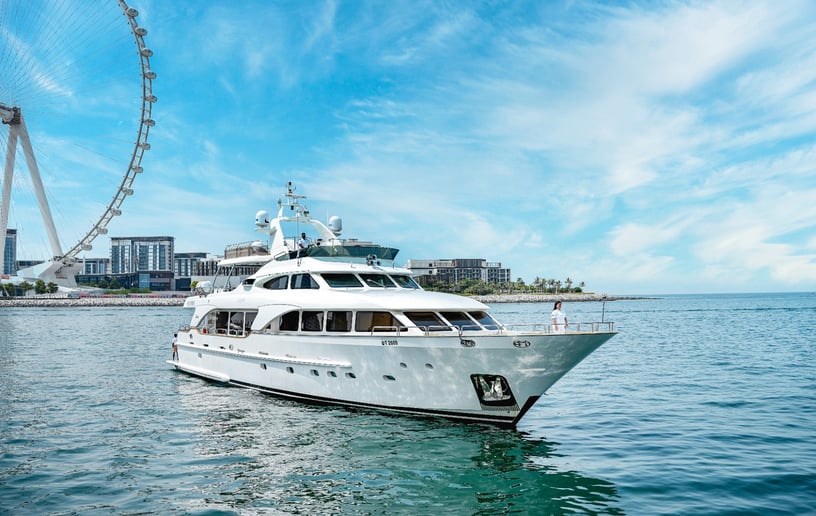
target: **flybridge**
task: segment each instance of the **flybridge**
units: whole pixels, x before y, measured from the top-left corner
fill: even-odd
[[[295,193],[296,187],[288,181],[284,198],[278,200],[279,211],[277,217],[271,220],[265,210],[258,211],[255,216],[256,231],[263,231],[269,234],[271,242],[269,246],[270,254],[274,260],[279,261],[308,257],[326,260],[352,261],[377,265],[388,262],[391,266],[399,250],[355,239],[341,239],[342,219],[337,216],[330,217],[326,224],[312,218],[309,210],[302,201],[307,197]]]

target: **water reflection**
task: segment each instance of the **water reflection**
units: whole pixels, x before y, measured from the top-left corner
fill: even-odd
[[[622,514],[614,484],[552,466],[558,445],[523,433],[476,425],[461,425],[444,420],[401,417],[337,408],[314,407],[277,399],[241,389],[221,387],[179,374],[177,386],[182,408],[201,433],[196,437],[195,456],[189,458],[189,466],[199,478],[195,484],[210,484],[207,498],[193,502],[188,509],[207,510],[231,508],[241,513],[272,509],[283,511],[366,514],[403,511],[412,513],[434,509],[470,514],[541,513],[545,514],[576,513]]]

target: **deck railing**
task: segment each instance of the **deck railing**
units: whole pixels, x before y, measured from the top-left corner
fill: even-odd
[[[464,328],[458,326],[448,325],[413,326],[373,326],[369,332],[370,335],[394,334],[398,335],[411,329],[418,329],[425,335],[449,335],[449,331],[455,332],[459,335],[471,335],[475,332],[481,332],[486,331],[498,335],[511,331],[550,334],[597,333],[614,333],[614,322],[605,321],[603,322],[587,322],[571,323],[567,325],[566,331],[556,332],[553,324],[543,323],[502,325],[498,329],[480,328],[471,326]]]

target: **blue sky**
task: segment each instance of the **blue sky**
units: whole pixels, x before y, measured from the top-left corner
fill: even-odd
[[[287,181],[293,181],[317,216],[342,215],[345,235],[400,248],[399,264],[411,258],[484,258],[501,263],[529,283],[537,277],[585,282],[588,290],[613,294],[787,291],[816,290],[816,4],[807,1],[701,2],[492,2],[238,1],[174,2],[149,0],[130,2],[140,13],[155,70],[152,144],[122,215],[111,224],[109,236],[172,235],[178,251],[221,253],[227,244],[256,239],[252,224],[257,209],[273,211]],[[92,123],[72,131],[53,129],[55,146],[48,146],[51,118],[27,119],[32,137],[48,156],[43,167],[64,246],[71,245],[94,220],[116,188],[118,151],[87,152],[99,144]],[[138,81],[124,73],[91,96],[102,109],[111,90],[128,100],[139,93]],[[63,172],[57,143],[103,170],[89,178]],[[20,194],[12,222],[36,233]],[[96,64],[101,51],[79,64],[101,77],[112,68]],[[88,256],[106,256],[110,239],[102,237]],[[121,60],[137,62],[131,41]],[[68,182],[84,190],[78,197],[67,192]],[[41,247],[32,239],[25,249],[31,256]],[[53,104],[67,92],[48,96]]]

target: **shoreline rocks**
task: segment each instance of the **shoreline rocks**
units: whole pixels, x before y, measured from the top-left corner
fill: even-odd
[[[645,297],[639,296],[618,296],[602,294],[585,293],[544,294],[522,293],[517,294],[500,294],[477,296],[473,296],[473,298],[485,304],[498,303],[535,303],[554,302],[560,300],[564,302],[578,302],[628,300],[637,299],[645,299]]]
[[[80,298],[58,297],[50,297],[48,298],[0,298],[0,307],[115,307],[119,306],[124,307],[178,306],[183,306],[185,298],[165,297],[84,297]]]

